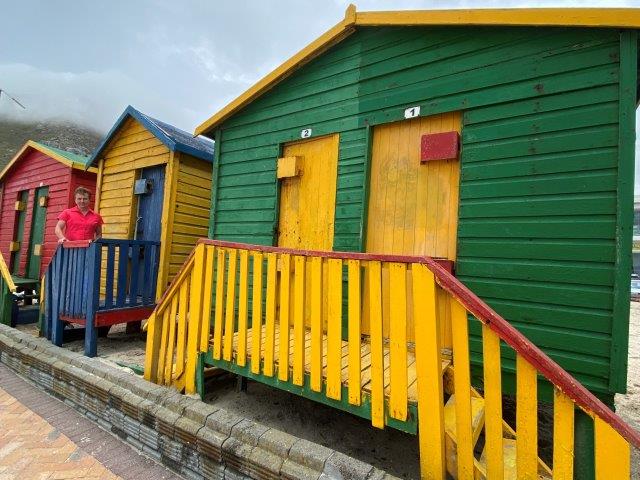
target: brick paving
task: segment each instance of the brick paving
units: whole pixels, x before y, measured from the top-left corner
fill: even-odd
[[[140,454],[128,445],[102,429],[67,405],[30,384],[15,374],[5,366],[0,364],[0,480],[18,479],[22,480],[89,479],[119,479],[172,480],[181,478],[161,465]]]

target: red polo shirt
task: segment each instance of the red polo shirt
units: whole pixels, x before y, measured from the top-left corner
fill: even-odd
[[[82,240],[93,240],[98,227],[104,223],[101,216],[90,209],[84,216],[76,205],[75,207],[64,210],[58,217],[58,220],[62,220],[66,223],[65,236],[69,241]]]

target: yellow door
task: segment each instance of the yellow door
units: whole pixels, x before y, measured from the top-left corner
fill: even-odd
[[[278,246],[290,248],[331,251],[333,246],[339,135],[333,135],[286,145],[283,153],[285,157],[298,157],[297,162],[299,172],[298,176],[282,179],[280,186],[279,225]]]
[[[292,143],[285,146],[283,153],[284,157],[297,157],[298,176],[281,179],[280,190],[279,223],[278,246],[282,247],[309,250],[331,251],[333,247],[339,135],[336,134],[311,140]],[[308,328],[311,324],[311,293],[308,287],[311,283],[311,270],[308,264],[305,273],[307,287],[305,291],[305,323]],[[327,298],[323,295],[321,314],[323,328],[326,328]],[[293,282],[291,282],[290,301],[289,307],[292,312],[294,300]],[[326,293],[326,269],[324,267],[322,291]]]
[[[370,253],[424,255],[455,260],[456,252],[459,187],[459,160],[440,160],[421,163],[421,139],[424,134],[455,131],[460,132],[461,124],[460,111],[376,126],[373,135],[366,243],[366,251]],[[411,305],[407,305],[408,323],[408,340],[413,340],[413,324]],[[388,316],[388,298],[383,298],[385,336],[389,333]],[[388,272],[383,272],[383,292],[388,290]],[[363,330],[368,331],[368,320],[365,314]],[[443,331],[445,346],[448,342],[447,333]],[[443,314],[448,318],[447,308],[443,306]],[[409,274],[407,291],[411,292]]]

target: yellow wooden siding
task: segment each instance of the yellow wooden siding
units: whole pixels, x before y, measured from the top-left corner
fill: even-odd
[[[104,155],[100,158],[98,183],[100,187],[100,191],[97,197],[97,209],[104,221],[103,234],[104,238],[128,239],[133,238],[133,230],[135,226],[135,212],[137,205],[133,192],[134,183],[139,169],[150,166],[166,163],[169,159],[170,150],[141,124],[133,119],[128,119],[104,151]],[[116,253],[115,264],[115,277],[117,279],[119,259]],[[103,269],[106,268],[107,254],[105,249],[102,260]],[[100,292],[104,295],[104,274]]]
[[[137,169],[159,164],[166,163],[169,158],[169,150],[150,132],[134,119],[128,119],[104,152],[104,156],[100,160],[101,177],[99,181],[101,186],[98,209],[104,220],[103,235],[108,238],[131,238],[133,225],[132,212],[135,207],[135,202],[133,196],[133,185]]]
[[[338,149],[339,136],[337,134],[311,140],[293,143],[285,146],[283,154],[286,157],[299,157],[300,176],[282,179],[280,186],[279,230],[278,246],[282,247],[331,251],[333,246]]]
[[[194,246],[198,238],[207,237],[210,211],[211,197],[212,164],[181,153],[179,157],[177,172],[177,183],[174,213],[172,221],[170,254],[168,258],[169,265],[166,280],[167,284],[179,270],[187,256]]]
[[[376,126],[373,135],[367,227],[366,234],[366,251],[370,253],[425,255],[455,260],[456,254],[459,184],[459,160],[432,161],[421,164],[421,137],[426,134],[461,130],[461,112],[448,113]],[[452,344],[449,328],[449,304],[440,293],[437,303],[443,317],[443,346],[448,347]],[[383,329],[385,337],[389,337],[390,303],[388,298],[383,298]],[[414,330],[411,300],[407,309],[407,333],[409,342],[414,340]],[[369,333],[367,309],[368,297],[365,293],[364,304],[363,333]],[[383,285],[389,282],[389,269],[383,269],[382,276]],[[407,273],[408,290],[411,291],[411,273]]]

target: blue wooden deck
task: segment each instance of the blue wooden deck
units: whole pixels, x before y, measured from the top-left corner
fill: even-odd
[[[63,342],[63,331],[65,322],[85,324],[85,355],[92,357],[97,354],[97,327],[146,319],[155,304],[156,288],[160,251],[159,241],[101,239],[94,242],[67,242],[57,250],[46,272],[45,289],[45,321],[43,325],[44,335],[56,345],[61,346]]]

